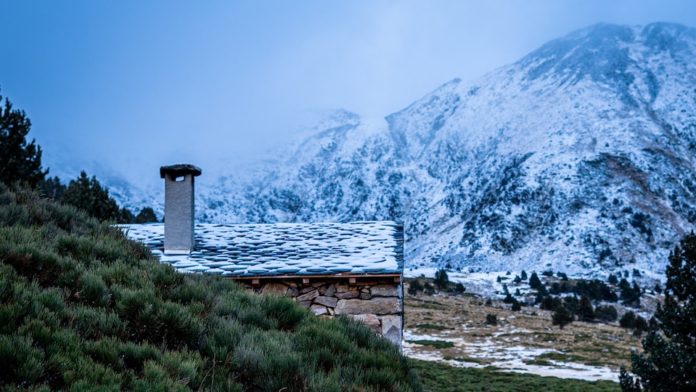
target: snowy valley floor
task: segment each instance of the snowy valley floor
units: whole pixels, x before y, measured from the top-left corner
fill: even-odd
[[[432,296],[421,294],[414,296],[406,294],[405,315],[404,353],[411,358],[437,362],[460,368],[478,368],[503,372],[511,372],[589,381],[606,380],[617,382],[620,366],[629,366],[630,350],[640,346],[639,338],[634,337],[631,332],[614,325],[594,323],[575,322],[562,329],[551,325],[551,312],[524,306],[520,312],[512,312],[507,305],[497,300],[487,306],[483,298],[471,294],[457,295],[437,294]],[[496,315],[498,322],[496,326],[487,325],[485,321],[488,314]]]

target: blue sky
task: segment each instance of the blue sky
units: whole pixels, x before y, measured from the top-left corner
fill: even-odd
[[[220,162],[251,162],[267,149],[290,138],[299,126],[323,111],[341,107],[369,117],[381,117],[398,110],[453,77],[472,80],[497,67],[510,63],[547,41],[595,23],[643,24],[656,21],[671,21],[696,27],[696,2],[690,1],[441,1],[119,1],[2,1],[0,17],[0,92],[28,113],[33,123],[33,136],[44,146],[46,163],[58,174],[86,166],[98,174],[114,172],[136,181],[156,180],[159,164],[190,160],[205,166],[220,166]]]

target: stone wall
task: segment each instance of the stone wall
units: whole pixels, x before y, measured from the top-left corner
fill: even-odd
[[[292,298],[302,306],[308,308],[315,314],[321,317],[333,317],[337,315],[345,315],[363,322],[371,329],[399,346],[401,345],[403,320],[403,297],[402,284],[389,279],[372,279],[368,281],[360,281],[350,284],[347,279],[335,279],[317,280],[313,279],[308,283],[303,283],[302,279],[292,280],[264,280],[253,286],[249,281],[244,281],[248,289],[260,293],[286,296]]]

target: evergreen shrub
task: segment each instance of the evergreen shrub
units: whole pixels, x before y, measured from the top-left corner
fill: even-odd
[[[419,380],[397,348],[361,324],[344,318],[325,320],[314,316],[288,299],[247,293],[232,282],[219,277],[181,274],[156,260],[143,245],[127,240],[119,229],[103,224],[72,207],[44,199],[29,191],[11,191],[0,183],[0,380],[7,389],[132,390],[323,391],[421,391]]]

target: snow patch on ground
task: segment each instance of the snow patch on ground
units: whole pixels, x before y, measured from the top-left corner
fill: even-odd
[[[517,329],[500,332],[492,338],[488,337],[477,341],[468,341],[463,338],[437,336],[426,334],[419,334],[405,329],[403,348],[404,355],[415,359],[439,362],[455,367],[478,368],[494,367],[504,371],[592,381],[602,380],[617,381],[619,373],[611,368],[570,362],[564,362],[552,360],[544,360],[550,365],[530,363],[541,355],[554,352],[561,353],[557,350],[519,346],[507,346],[495,337],[513,332],[526,332],[522,329]],[[421,340],[444,341],[453,343],[455,347],[463,349],[470,361],[445,358],[442,351],[411,342]]]

